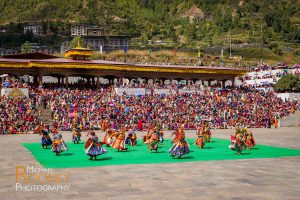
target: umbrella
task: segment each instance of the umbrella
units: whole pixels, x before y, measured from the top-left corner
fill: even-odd
[[[10,84],[10,82],[5,82],[4,85],[4,87],[8,87]]]
[[[67,116],[70,118],[77,118],[78,116],[78,114],[76,113],[71,113]]]

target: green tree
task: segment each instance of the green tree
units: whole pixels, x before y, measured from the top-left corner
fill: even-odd
[[[300,78],[297,76],[291,75],[287,75],[282,78],[275,84],[274,89],[277,92],[300,92]]]
[[[31,48],[32,48],[30,43],[27,41],[22,45],[22,53],[30,53]]]
[[[80,36],[75,36],[77,37],[74,37],[70,43],[70,48],[76,48],[78,45],[79,43],[81,47],[84,47],[85,46],[85,42],[84,41]]]

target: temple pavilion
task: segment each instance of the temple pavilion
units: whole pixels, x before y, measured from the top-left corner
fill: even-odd
[[[247,71],[238,69],[222,67],[196,66],[168,65],[139,64],[131,63],[117,62],[101,60],[92,60],[92,50],[87,48],[83,48],[79,44],[78,46],[65,52],[65,57],[63,58],[40,53],[34,53],[11,55],[0,57],[0,73],[17,77],[25,75],[34,76],[34,82],[38,85],[42,85],[42,80],[43,76],[50,76],[58,78],[58,84],[64,84],[67,88],[69,83],[68,78],[74,76],[90,79],[91,83],[96,87],[99,87],[100,83],[100,77],[108,79],[111,84],[116,79],[128,78],[129,80],[141,78],[149,81],[150,79],[155,80],[186,80],[189,82],[194,82],[199,80],[208,82],[208,86],[213,81],[217,81],[222,85],[229,80],[233,83],[235,78],[244,75]]]

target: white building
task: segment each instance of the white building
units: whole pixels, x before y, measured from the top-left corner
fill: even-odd
[[[24,28],[24,33],[28,32],[27,31],[31,32],[36,35],[42,34],[42,27],[41,25],[33,24],[27,24],[29,25],[25,25]]]
[[[17,50],[9,49],[0,48],[0,56],[11,55],[17,54],[19,52]]]
[[[82,25],[78,25],[71,28],[71,35],[74,36],[87,36],[87,30],[88,28],[86,26]]]

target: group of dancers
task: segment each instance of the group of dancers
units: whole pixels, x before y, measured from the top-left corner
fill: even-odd
[[[105,131],[105,135],[102,142],[99,139],[99,138],[94,131],[90,131],[87,133],[88,139],[85,144],[84,149],[90,160],[97,159],[97,156],[109,152],[102,146],[110,147],[118,151],[128,151],[126,145],[135,146],[137,145],[137,136],[131,127],[124,127],[119,130],[115,130],[107,128]],[[61,134],[54,128],[49,128],[49,126],[39,126],[35,129],[35,133],[39,133],[42,137],[42,148],[48,148],[48,146],[52,146],[51,151],[55,153],[58,157],[60,153],[68,150],[67,144],[64,141]],[[231,143],[229,148],[235,151],[239,154],[244,150],[255,146],[255,141],[251,132],[244,127],[237,126],[235,134],[230,137]],[[190,153],[190,146],[186,139],[184,129],[183,127],[179,127],[176,131],[171,134],[175,137],[171,142],[172,146],[169,150],[169,154],[173,157],[177,157],[180,158]],[[156,126],[149,129],[143,139],[143,143],[147,145],[148,149],[152,152],[153,151],[158,152],[159,146],[160,144],[164,143],[164,134],[162,129]],[[199,126],[196,132],[197,137],[194,142],[200,149],[204,149],[205,143],[211,142],[211,131],[208,122],[203,121]],[[79,144],[82,135],[80,129],[75,128],[72,137],[72,142],[75,144]],[[50,136],[51,132],[54,135],[52,140]]]
[[[206,142],[210,142],[211,140],[211,133],[209,125],[207,121],[203,121],[197,130],[196,134],[197,136],[197,138],[194,143],[195,144],[201,148],[202,150],[204,147]]]
[[[34,132],[39,134],[42,136],[42,140],[41,142],[43,150],[45,147],[47,150],[48,146],[52,146],[52,152],[54,152],[57,157],[60,153],[68,150],[67,144],[64,141],[61,133],[59,133],[57,129],[53,128],[50,129],[49,126],[37,126],[34,131]],[[53,135],[53,140],[51,139],[50,134],[51,132]]]
[[[50,129],[49,126],[41,127],[43,126],[39,126],[35,129],[35,133],[39,133],[42,137],[42,148],[48,148],[48,146],[52,146],[52,147],[51,151],[55,153],[57,157],[58,156],[63,152],[68,150],[67,144],[63,141],[62,134],[58,133],[57,129],[53,128]],[[101,155],[107,153],[106,149],[102,147],[102,143],[100,142],[98,137],[96,136],[95,132],[91,131],[92,132],[88,132],[87,136],[89,136],[89,138],[86,143],[84,148],[87,155],[90,156],[90,160],[95,159],[96,161],[98,155]],[[78,144],[81,140],[81,134],[80,129],[74,129],[74,131],[72,137],[72,141],[74,144]],[[53,135],[53,139],[51,139],[50,134],[51,132]]]
[[[242,152],[243,151],[247,149],[249,150],[250,149],[256,145],[252,132],[246,129],[248,128],[244,127],[237,126],[236,129],[235,134],[230,136],[230,139],[231,143],[229,146],[229,148],[235,151],[240,155]]]

